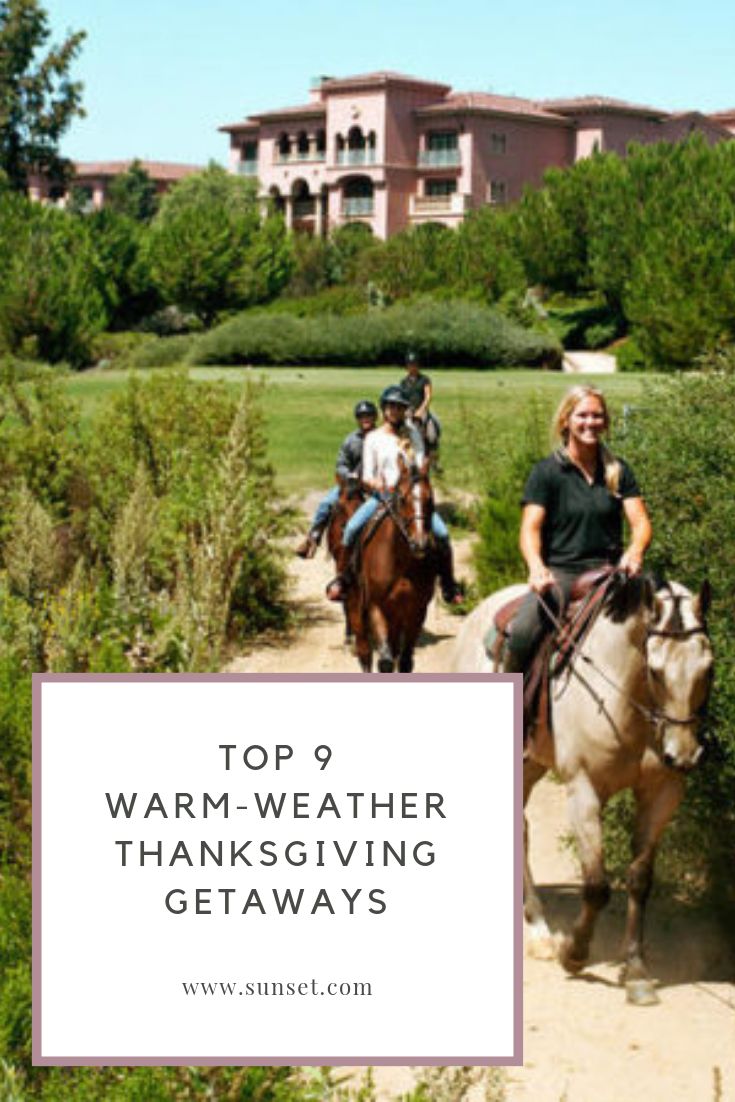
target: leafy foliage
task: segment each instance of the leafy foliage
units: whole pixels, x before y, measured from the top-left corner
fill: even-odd
[[[211,324],[218,312],[272,297],[285,283],[290,273],[289,245],[281,219],[269,219],[261,226],[255,186],[252,181],[230,175],[222,168],[213,164],[206,170],[182,180],[164,196],[158,213],[152,224],[148,241],[148,255],[153,279],[164,301],[194,312],[206,324]]]
[[[87,361],[91,339],[107,322],[103,274],[88,226],[84,222],[11,193],[0,195],[0,269],[4,273],[0,289],[0,343],[13,353],[26,349],[51,363],[66,359],[76,366]]]
[[[192,359],[197,363],[350,364],[400,363],[409,347],[415,349],[426,364],[473,364],[481,366],[547,364],[556,365],[561,351],[554,338],[525,329],[492,309],[467,302],[440,302],[424,299],[409,305],[400,305],[355,316],[330,317],[327,325],[322,319],[249,312],[232,319],[201,337],[193,348]]]
[[[155,183],[137,158],[131,164],[126,171],[114,177],[108,186],[106,198],[106,209],[140,222],[149,222],[157,211],[158,203]]]
[[[12,188],[18,191],[26,190],[29,171],[44,172],[55,178],[64,177],[69,165],[58,154],[58,142],[74,118],[84,114],[81,104],[82,84],[69,80],[69,71],[85,37],[84,32],[70,33],[63,42],[39,57],[50,36],[47,14],[38,0],[4,0],[0,5],[0,173],[4,173]]]
[[[714,372],[655,385],[644,404],[630,412],[621,449],[634,466],[653,516],[655,538],[650,562],[671,577],[697,591],[706,577],[713,587],[713,602],[709,624],[716,660],[716,677],[710,710],[717,739],[705,763],[696,770],[688,782],[686,799],[665,842],[664,857],[677,879],[687,879],[692,887],[706,885],[733,902],[732,861],[735,850],[735,814],[732,797],[735,775],[735,648],[732,631],[732,610],[735,603],[735,559],[729,533],[735,532],[735,499],[732,492],[732,472],[735,461],[735,376]]]

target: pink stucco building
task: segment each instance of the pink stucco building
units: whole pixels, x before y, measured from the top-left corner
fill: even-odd
[[[64,207],[70,188],[78,188],[86,197],[89,210],[99,210],[104,206],[109,185],[115,177],[126,172],[135,162],[146,172],[155,185],[158,195],[162,194],[180,180],[191,174],[202,171],[202,166],[167,162],[124,160],[126,161],[75,163],[73,176],[67,188],[53,184],[45,175],[35,174],[29,178],[28,194],[31,199],[43,202],[49,202]]]
[[[681,115],[601,97],[538,101],[477,92],[455,93],[446,85],[389,71],[343,78],[322,77],[313,83],[310,102],[254,115],[219,129],[230,136],[230,171],[258,179],[259,195],[283,211],[289,226],[317,234],[349,222],[364,222],[382,239],[409,226],[429,222],[456,225],[470,209],[486,204],[502,204],[519,198],[526,184],[537,184],[548,167],[567,166],[599,149],[624,153],[628,143],[679,139],[694,130],[702,131],[710,142],[732,137],[733,122],[693,112]]]

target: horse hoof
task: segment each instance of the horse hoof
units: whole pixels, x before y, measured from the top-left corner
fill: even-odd
[[[575,975],[582,971],[587,962],[587,957],[581,958],[575,957],[572,952],[573,946],[572,939],[566,937],[561,944],[559,949],[558,956],[559,961],[564,969],[570,974]]]
[[[384,674],[393,672],[393,663],[392,659],[384,658],[380,658],[378,662],[378,671]]]
[[[649,979],[634,979],[625,982],[626,994],[626,999],[629,1004],[637,1006],[650,1006],[659,1004],[660,1000],[655,990],[653,982]]]

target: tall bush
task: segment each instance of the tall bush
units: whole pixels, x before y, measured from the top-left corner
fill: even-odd
[[[713,601],[709,624],[716,660],[716,673],[710,711],[716,740],[707,759],[689,778],[685,800],[664,842],[664,856],[677,879],[686,878],[690,885],[708,886],[735,905],[732,871],[735,848],[735,807],[732,796],[735,785],[735,641],[732,631],[732,611],[735,606],[735,562],[732,537],[735,532],[735,497],[732,492],[732,472],[735,461],[735,376],[718,373],[679,378],[652,387],[644,403],[630,413],[620,449],[634,467],[652,515],[655,537],[649,561],[669,576],[696,591],[706,577],[712,585]]]
[[[100,289],[103,276],[89,229],[84,222],[63,212],[31,202],[16,194],[0,194],[0,270],[3,274],[0,284],[0,345],[13,352],[24,350],[52,363],[65,360],[78,367],[88,361],[92,337],[104,328],[108,318],[104,295]]]

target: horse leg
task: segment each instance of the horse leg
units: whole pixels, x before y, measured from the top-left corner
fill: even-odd
[[[369,610],[369,619],[372,636],[378,652],[378,672],[383,673],[394,673],[394,659],[389,640],[389,632],[388,625],[382,610],[373,604]]]
[[[643,935],[646,905],[652,884],[656,848],[662,834],[682,799],[684,786],[682,777],[668,770],[664,772],[657,769],[654,775],[644,775],[642,783],[635,791],[637,810],[633,846],[633,858],[627,874],[628,901],[626,925],[621,954],[623,962],[620,979],[626,986],[627,1001],[635,1005],[653,1005],[659,1002],[652,980],[645,965],[643,947]]]
[[[413,646],[406,645],[405,643],[399,655],[398,666],[398,671],[402,673],[409,673],[413,672],[414,666],[414,661]]]
[[[583,968],[588,959],[590,943],[598,915],[610,900],[610,889],[603,863],[602,838],[601,802],[591,782],[585,773],[579,772],[568,785],[568,807],[571,823],[579,849],[583,875],[583,899],[582,908],[569,936],[564,939],[559,954],[560,961],[567,972],[576,973]]]
[[[554,959],[556,955],[556,944],[547,924],[540,899],[531,873],[529,861],[528,824],[525,809],[532,790],[537,782],[546,772],[547,768],[527,757],[523,764],[524,840],[524,915],[528,928],[527,950],[529,955],[537,959]]]

